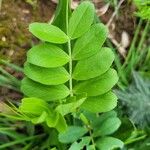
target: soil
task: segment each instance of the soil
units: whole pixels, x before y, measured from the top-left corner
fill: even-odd
[[[29,33],[28,29],[28,25],[32,22],[45,22],[49,21],[52,16],[55,9],[56,5],[49,0],[38,0],[36,6],[32,6],[25,1],[23,0],[3,0],[2,3],[0,15],[0,56],[6,58],[19,65],[22,65],[25,59],[25,55],[27,50],[30,48],[33,43],[33,42],[37,42],[33,39],[33,36]]]

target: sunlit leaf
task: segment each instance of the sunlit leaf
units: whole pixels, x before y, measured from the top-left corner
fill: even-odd
[[[67,35],[61,30],[57,27],[53,25],[51,25],[47,23],[40,23],[36,22],[29,25],[29,30],[32,34],[38,38],[43,41],[54,43],[66,43],[69,39]]]
[[[52,68],[46,68],[40,67],[27,63],[26,63],[24,68],[24,72],[27,77],[33,80],[42,84],[49,85],[56,85],[64,83],[68,81],[69,79],[70,74],[69,76],[69,74],[64,67]]]
[[[106,72],[110,67],[114,59],[114,55],[111,49],[107,48],[102,48],[98,53],[86,59],[85,59],[78,61],[77,65],[75,67],[73,74],[73,78],[77,80],[85,80],[99,76]]]
[[[77,40],[73,49],[72,58],[75,60],[79,60],[84,59],[93,55],[97,53],[101,48],[103,44],[107,37],[108,32],[107,27],[100,23],[99,24],[95,24],[92,26],[91,26],[90,30]]]
[[[34,124],[38,124],[43,123],[46,119],[48,115],[44,110],[41,115],[38,117],[34,117],[36,118],[31,119],[31,122]]]
[[[109,111],[115,108],[117,104],[117,96],[113,93],[111,91],[103,95],[92,97],[88,97],[81,106],[82,108],[91,112],[95,113],[99,112],[100,113]]]
[[[29,62],[30,63],[38,66],[50,68],[62,66],[68,62],[69,61],[69,57],[63,50],[56,46],[52,44],[48,43],[44,43],[40,44],[31,48],[28,52],[27,55],[27,62]]]
[[[87,96],[96,96],[101,95],[107,92],[117,83],[118,79],[118,77],[116,71],[113,69],[109,69],[106,73],[99,77],[95,78],[85,81],[78,83],[74,88],[74,93],[79,94],[83,93],[87,93]]]
[[[47,101],[54,101],[58,100],[57,101],[64,98],[68,96],[70,92],[68,88],[64,85],[49,86],[43,85],[39,83],[33,81],[27,78],[24,78],[22,81],[21,90],[26,96],[31,97],[35,97],[43,99]]]
[[[69,22],[68,33],[69,31],[69,38],[70,36],[73,40],[74,39],[79,37],[87,31],[90,27],[94,19],[94,5],[92,3],[85,1],[87,2],[82,2],[75,10],[72,14],[70,19]]]
[[[28,115],[32,115],[30,116],[34,115],[37,116],[42,114],[44,110],[45,111],[49,111],[48,107],[49,109],[49,107],[47,103],[43,100],[38,98],[32,97],[30,98],[24,98],[20,101],[22,102],[19,108],[20,111]]]

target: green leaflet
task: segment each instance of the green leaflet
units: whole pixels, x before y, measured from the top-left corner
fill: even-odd
[[[116,117],[111,117],[106,119],[102,122],[101,123],[100,125],[99,123],[99,127],[97,129],[95,128],[93,136],[95,137],[109,135],[113,133],[120,127],[121,123],[120,119]]]
[[[64,85],[49,86],[43,85],[39,83],[33,81],[27,78],[24,78],[22,81],[21,89],[26,96],[31,97],[35,97],[40,98],[47,101],[54,101],[58,100],[57,101],[64,98],[68,96],[70,92],[68,88]]]
[[[43,111],[45,111],[49,112],[50,110],[49,111],[49,106],[45,101],[38,98],[32,97],[30,98],[23,98],[21,102],[21,104],[19,108],[20,111],[30,116],[31,114],[31,116],[34,115],[36,116],[42,114]],[[33,105],[35,106],[37,107],[33,107]]]
[[[49,85],[55,85],[62,84],[68,81],[69,79],[69,75],[65,68],[64,67],[52,68],[46,68],[40,67],[27,63],[26,63],[24,67],[24,72],[27,77],[33,80],[42,84]]]
[[[112,137],[104,137],[99,139],[98,139],[96,143],[96,148],[97,146],[98,150],[112,150],[116,148],[123,148],[124,143],[120,140],[116,138]]]
[[[117,83],[118,79],[117,72],[113,69],[109,69],[107,72],[99,77],[94,78],[89,80],[78,83],[74,88],[74,90],[73,90],[75,94],[87,93],[87,96],[96,96],[101,95],[109,91],[110,91],[111,88]]]
[[[86,133],[88,132],[86,128],[79,126],[69,126],[65,132],[64,133],[60,133],[58,139],[59,137],[59,141],[63,143],[70,143],[74,142],[80,138]]]
[[[36,118],[31,119],[31,122],[34,124],[39,124],[45,122],[46,119],[48,115],[44,110],[41,115],[38,117],[34,117]]]
[[[108,34],[108,30],[107,30],[106,26],[102,25],[104,24],[99,23],[97,24],[92,25],[89,31],[87,32],[81,37],[77,40],[75,44],[73,49],[72,58],[75,60],[79,60],[84,59],[93,55],[97,53],[101,48],[104,42],[105,41]]]
[[[56,107],[56,111],[63,115],[63,116],[69,113],[76,111],[77,108],[81,106],[80,105],[84,102],[86,98],[82,98],[74,102],[65,104],[61,104]]]
[[[65,118],[60,114],[59,113],[59,118],[55,128],[59,131],[57,132],[60,132],[61,133],[66,131],[67,129],[67,124]]]
[[[90,136],[86,136],[82,138],[80,142],[77,142],[77,141],[73,143],[69,149],[70,150],[83,150],[85,146],[89,146],[90,140],[91,142],[91,137]]]
[[[36,22],[29,25],[29,30],[32,34],[38,38],[43,41],[54,43],[66,43],[69,39],[67,35],[61,30],[57,27],[49,24],[47,23],[38,23]]]
[[[63,50],[56,46],[52,44],[48,43],[43,43],[41,44],[40,44],[31,48],[28,52],[27,55],[27,62],[28,62],[35,65],[48,68],[59,67],[65,65],[69,60],[70,59],[67,53],[66,54]]]
[[[103,95],[92,97],[88,97],[81,106],[81,108],[82,108],[91,112],[96,113],[100,113],[109,111],[115,108],[117,104],[117,97],[114,93],[110,91],[110,92],[107,93]]]
[[[49,114],[49,115],[46,119],[46,120],[48,127],[52,128],[50,127],[56,127],[57,124],[60,116],[60,114],[56,112],[53,112],[53,114]]]
[[[70,20],[69,21],[68,33],[70,38],[71,36],[71,39],[74,39],[79,37],[87,31],[88,31],[88,30],[93,22],[94,18],[94,13],[95,13],[94,9],[94,5],[92,3],[85,1],[87,2],[82,2],[74,11],[71,16]]]
[[[106,72],[110,67],[114,59],[114,55],[111,49],[107,48],[102,48],[98,53],[86,59],[85,59],[78,61],[77,65],[75,67],[73,74],[73,78],[77,80],[85,80],[99,76]]]

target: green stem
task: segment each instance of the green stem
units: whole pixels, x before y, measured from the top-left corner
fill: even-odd
[[[38,138],[44,136],[44,134],[39,135],[32,136],[25,138],[21,139],[11,142],[10,142],[0,145],[0,149],[4,149],[8,147],[10,147],[17,144],[23,143],[27,141],[34,140],[32,139]]]
[[[93,146],[93,150],[96,150],[95,145],[97,144],[95,144],[93,136],[92,131],[91,125],[87,118],[85,117],[83,113],[80,114],[80,119],[82,120],[86,127],[90,135],[92,144]]]
[[[146,36],[148,29],[149,25],[149,21],[148,20],[145,26],[144,30],[142,34],[142,36],[140,40],[139,44],[137,48],[137,52],[139,52],[140,51]]]
[[[70,78],[69,83],[70,91],[70,95],[73,96],[73,92],[72,81],[72,62],[71,55],[72,57],[71,50],[71,41],[69,39],[68,46],[68,52],[70,57],[69,66],[69,70]]]
[[[88,128],[91,139],[93,147],[93,150],[96,150],[95,145],[94,139],[92,133],[91,129],[87,127]]]
[[[73,92],[72,79],[72,54],[71,45],[71,41],[70,38],[67,44],[68,48],[68,53],[70,58],[69,65],[69,72],[70,76],[69,83],[70,95],[73,96]],[[68,30],[69,18],[69,14],[67,13],[69,13],[68,9],[69,5],[69,0],[67,4],[68,6],[66,8],[66,22],[67,36],[68,34]]]
[[[125,144],[126,145],[134,143],[141,140],[145,139],[147,135],[143,135],[143,136],[133,139],[128,140],[124,142]]]
[[[130,47],[128,53],[128,54],[122,67],[122,69],[123,67],[124,69],[127,64],[131,56],[135,46],[135,44],[137,40],[140,29],[143,21],[141,18],[136,29],[135,34]]]

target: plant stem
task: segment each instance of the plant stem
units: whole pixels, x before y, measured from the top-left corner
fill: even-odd
[[[143,135],[143,136],[135,138],[136,139],[131,139],[127,141],[126,140],[124,144],[126,145],[137,142],[138,141],[145,139],[147,135]]]
[[[142,36],[140,40],[139,44],[137,48],[137,52],[139,52],[140,51],[146,36],[148,29],[149,25],[149,21],[148,20],[145,26],[144,30],[142,34]]]
[[[72,56],[71,45],[71,41],[70,38],[67,44],[68,48],[68,53],[70,58],[69,63],[69,72],[70,76],[69,83],[70,95],[73,96],[73,92],[72,81]],[[69,1],[68,1],[66,9],[66,27],[67,34],[68,36],[68,31],[69,17],[69,13],[68,15],[69,11],[68,9],[69,5]]]
[[[71,42],[69,39],[68,44],[68,52],[70,57],[69,66],[69,71],[70,77],[69,81],[70,95],[73,96],[73,92],[72,83],[72,62],[71,55],[72,57],[71,50]]]
[[[135,34],[130,47],[128,53],[128,54],[122,67],[122,69],[125,68],[125,67],[127,64],[132,54],[132,52],[134,49],[136,41],[137,41],[138,35],[140,31],[141,26],[143,21],[141,18],[136,29]]]
[[[89,132],[91,139],[92,144],[93,146],[93,150],[96,150],[95,145],[94,139],[92,134],[91,127],[87,126],[87,128]]]

